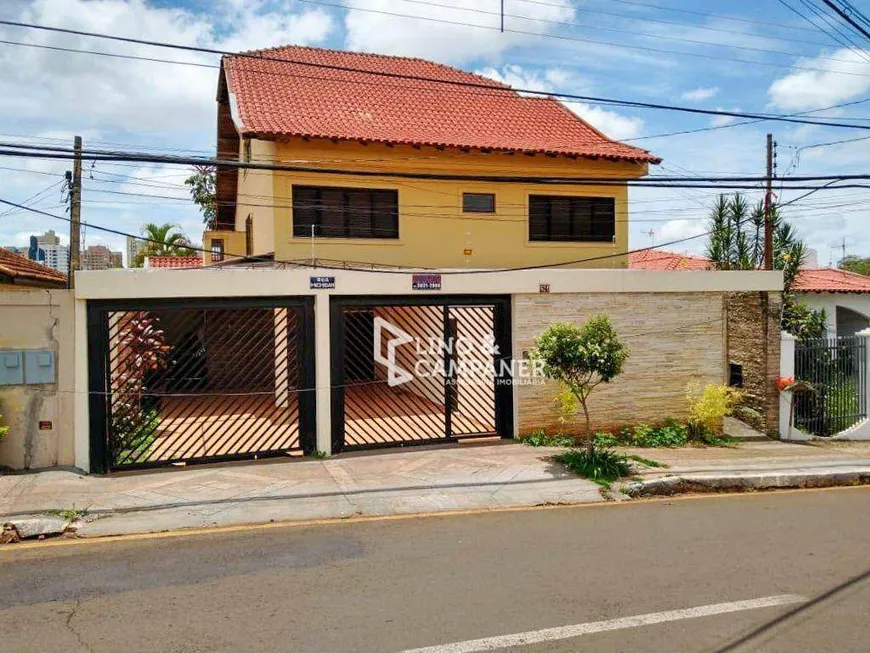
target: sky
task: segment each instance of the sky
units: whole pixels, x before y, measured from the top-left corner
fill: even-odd
[[[840,104],[854,104],[810,115],[870,125],[870,42],[845,43],[816,15],[815,27],[788,7],[809,13],[798,1],[713,3],[685,0],[505,0],[505,33],[499,31],[499,0],[1,0],[0,18],[233,51],[294,44],[423,57],[474,71],[521,88],[703,108],[779,114],[811,111]],[[0,140],[67,146],[78,133],[90,147],[211,155],[215,152],[217,57],[4,26],[0,28],[0,49]],[[745,124],[731,118],[573,102],[568,106],[607,135],[648,149],[665,160],[650,173],[675,176],[764,175],[766,132],[775,134],[778,176],[865,172],[870,148],[870,131],[768,122]],[[137,234],[144,222],[174,223],[199,242],[203,224],[196,207],[186,201],[185,169],[172,166],[101,162],[85,165],[82,220]],[[823,265],[838,261],[843,252],[870,256],[870,189],[822,191],[783,210]],[[630,190],[631,248],[647,247],[703,233],[716,190],[644,189]],[[63,215],[62,176],[70,163],[0,156],[0,198],[29,204],[45,211]],[[52,228],[65,235],[69,226],[55,219],[0,207],[0,245],[25,245],[30,235]],[[192,66],[129,60],[35,48],[23,44],[83,49],[207,64]],[[84,242],[124,249],[124,238],[87,229]],[[703,253],[706,238],[698,237],[668,248],[693,253]],[[802,193],[786,189],[777,195],[784,203]],[[706,131],[668,136],[660,135],[701,129]],[[853,3],[870,14],[867,1]],[[755,201],[762,192],[748,192]]]

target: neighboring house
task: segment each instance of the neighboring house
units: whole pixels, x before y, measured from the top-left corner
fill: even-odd
[[[170,268],[174,269],[187,268],[197,268],[203,266],[203,259],[198,256],[146,256],[144,260],[144,268]]]
[[[647,151],[611,140],[553,98],[526,97],[488,78],[420,59],[289,46],[253,52],[254,57],[224,56],[218,84],[218,156],[225,159],[331,169],[331,173],[222,169],[217,174],[218,212],[214,228],[203,235],[209,263],[244,255],[262,256],[273,253],[277,261],[318,259],[399,266],[480,268],[548,264],[627,251],[628,241],[627,185],[506,183],[425,179],[425,175],[606,177],[626,181],[644,176],[660,159]],[[345,170],[423,175],[417,179],[344,174]],[[595,261],[595,267],[627,267],[624,257]]]
[[[686,270],[710,270],[714,269],[712,262],[704,257],[674,252],[658,249],[647,249],[630,253],[628,257],[628,267],[634,269],[669,271]]]
[[[4,249],[0,247],[0,291],[40,288],[66,288],[66,275],[56,270]]]
[[[825,268],[801,270],[792,289],[800,295],[802,302],[812,309],[824,309],[826,313],[828,333],[829,337],[850,336],[870,326],[870,277],[839,269]]]
[[[807,268],[799,271],[792,289],[802,303],[813,309],[824,309],[827,317],[827,329],[829,337],[850,336],[870,326],[870,277],[847,271],[830,268]],[[713,263],[704,257],[656,249],[650,249],[629,255],[629,267],[633,269],[652,270],[694,270],[713,269]]]

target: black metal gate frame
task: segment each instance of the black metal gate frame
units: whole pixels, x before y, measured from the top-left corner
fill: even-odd
[[[332,453],[336,454],[345,449],[345,373],[344,369],[345,341],[343,310],[352,307],[361,308],[371,306],[395,307],[400,306],[460,306],[491,305],[495,308],[494,331],[495,341],[499,348],[498,362],[505,361],[507,365],[499,365],[499,369],[508,370],[512,359],[512,336],[511,297],[507,295],[439,295],[435,296],[403,295],[399,296],[361,295],[347,296],[331,295],[330,301],[331,428],[332,432]],[[513,389],[511,383],[497,383],[495,391],[495,420],[497,436],[508,440],[513,437]],[[394,442],[352,446],[354,450],[396,447]],[[450,435],[450,420],[446,418],[444,438],[437,442],[455,442],[463,438]],[[433,441],[403,442],[402,446],[431,444]]]
[[[314,391],[316,379],[315,359],[314,296],[306,297],[270,297],[210,299],[191,298],[117,300],[87,300],[87,315],[90,469],[91,473],[105,474],[111,471],[109,438],[108,387],[110,350],[108,321],[106,317],[109,311],[136,311],[184,309],[217,309],[278,308],[299,309],[302,318],[299,327],[300,342],[309,354],[302,352],[298,395],[299,409],[299,437],[303,453],[307,455],[316,451],[316,395]],[[254,454],[233,454],[186,460],[188,464],[209,463],[276,456],[285,456],[284,452],[260,453]],[[141,467],[166,466],[166,463],[135,465]]]

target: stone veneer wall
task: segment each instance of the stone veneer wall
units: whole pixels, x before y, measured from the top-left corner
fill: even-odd
[[[534,338],[552,322],[562,321],[580,324],[595,314],[608,314],[621,340],[631,347],[631,354],[621,375],[611,383],[599,385],[590,397],[590,414],[594,428],[606,428],[643,422],[652,424],[686,416],[686,392],[689,382],[720,383],[726,382],[725,294],[712,292],[678,293],[597,293],[516,295],[514,304],[515,356],[534,347]],[[519,386],[517,392],[519,433],[523,435],[537,428],[559,429],[558,412],[554,400],[559,388],[555,383],[537,386]],[[582,418],[578,418],[576,427],[581,428]]]
[[[779,374],[781,333],[780,324],[782,305],[780,293],[747,292],[729,294],[726,299],[727,315],[727,344],[728,362],[742,365],[746,405],[759,414],[755,420],[744,415],[744,421],[773,437],[778,437],[779,392],[776,387],[776,380]]]

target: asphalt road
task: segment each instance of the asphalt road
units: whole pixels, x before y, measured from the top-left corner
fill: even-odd
[[[0,651],[21,651],[141,651],[396,652],[426,647],[433,653],[504,649],[521,653],[585,651],[870,651],[870,487],[771,494],[743,495],[469,515],[274,528],[162,538],[0,550]],[[544,640],[523,645],[531,637]]]

